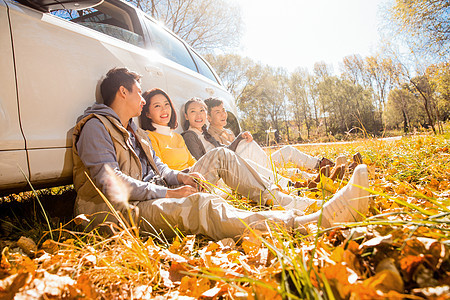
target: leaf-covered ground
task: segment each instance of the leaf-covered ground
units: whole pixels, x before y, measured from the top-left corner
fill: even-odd
[[[450,199],[450,143],[446,136],[426,136],[404,137],[395,141],[366,140],[343,145],[315,146],[301,147],[302,151],[332,158],[345,153],[349,158],[356,152],[360,152],[369,169],[370,187],[373,196],[369,213],[363,222],[349,223],[326,230],[313,225],[307,226],[307,236],[270,225],[269,233],[249,231],[237,242],[230,239],[213,241],[201,236],[183,236],[180,232],[179,239],[167,241],[163,237],[142,238],[132,229],[121,230],[114,237],[103,237],[95,232],[77,233],[74,228],[77,218],[66,224],[51,222],[52,232],[42,232],[38,238],[25,232],[20,240],[3,242],[0,269],[0,299],[57,299],[61,298],[146,299],[156,298],[257,299],[448,299],[450,295],[449,225]],[[301,193],[310,197],[329,197],[340,184],[324,183],[318,193],[302,189]],[[244,208],[255,209],[245,202]]]

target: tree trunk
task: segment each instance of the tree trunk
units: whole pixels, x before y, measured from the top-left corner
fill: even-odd
[[[288,144],[290,142],[289,127],[289,122],[287,121],[285,121],[286,126],[287,140]]]
[[[421,90],[415,82],[411,79],[410,82],[411,82],[422,97],[424,105],[424,106],[428,119],[429,122],[435,135],[437,134],[435,129],[433,120],[430,113],[428,106],[428,99]]]
[[[408,122],[404,109],[402,109],[402,111],[404,123],[403,129],[405,134],[409,133],[408,132]]]

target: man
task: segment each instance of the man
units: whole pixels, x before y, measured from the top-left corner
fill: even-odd
[[[185,232],[193,234],[203,234],[215,239],[238,237],[247,228],[246,224],[260,230],[265,230],[267,220],[294,229],[309,222],[316,222],[319,218],[319,212],[305,216],[300,210],[252,212],[235,208],[218,196],[199,192],[197,181],[206,179],[214,184],[221,178],[232,188],[256,201],[294,201],[291,196],[282,194],[268,179],[262,177],[243,160],[227,149],[221,148],[213,149],[215,159],[201,159],[197,162],[195,171],[188,174],[169,169],[155,154],[145,133],[133,123],[132,118],[140,115],[145,102],[141,96],[140,76],[124,68],[115,68],[108,72],[100,87],[104,104],[96,104],[86,110],[75,126],[73,144],[74,172],[74,185],[77,192],[75,211],[78,214],[92,215],[90,226],[96,226],[106,221],[115,221],[108,207],[90,182],[89,177],[109,200],[116,210],[127,216],[129,211],[133,220],[138,223],[142,231],[158,232],[162,230],[166,236],[174,235],[171,228],[176,227]],[[329,226],[335,222],[358,220],[368,211],[368,193],[359,186],[368,187],[367,169],[363,164],[354,174],[349,184],[324,205],[322,224]],[[165,187],[164,183],[178,188]]]

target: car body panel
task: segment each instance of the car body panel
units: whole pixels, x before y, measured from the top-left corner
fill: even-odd
[[[12,188],[26,187],[26,181],[25,176],[29,177],[29,173],[25,145],[25,141],[20,128],[19,109],[17,99],[13,52],[10,33],[9,20],[7,13],[8,8],[4,2],[0,0],[0,68],[5,75],[1,77],[0,84],[0,120],[0,186],[4,186]]]
[[[139,10],[124,2],[116,0],[107,0],[99,5],[107,11],[119,16],[133,32],[125,30],[132,37],[142,37],[138,46],[117,38],[109,32],[100,31],[102,24],[93,23],[85,15],[78,19],[79,24],[48,13],[8,0],[0,0],[0,34],[0,48],[2,55],[0,59],[0,86],[3,92],[0,96],[0,108],[2,131],[0,131],[0,157],[11,161],[1,160],[0,177],[0,191],[25,185],[24,177],[17,166],[20,165],[35,187],[69,183],[72,177],[72,131],[77,119],[87,107],[102,100],[99,91],[99,84],[107,71],[114,67],[126,67],[142,75],[141,87],[144,91],[156,87],[167,90],[178,110],[184,102],[193,96],[204,98],[214,95],[224,98],[226,107],[232,112],[236,111],[233,98],[220,83],[216,75],[211,68],[210,78],[198,74],[195,61],[190,65],[195,71],[164,57],[152,48],[150,34],[146,24],[148,20],[156,22]],[[170,35],[185,47],[191,58],[193,50],[171,32]],[[107,30],[115,26],[104,25]]]
[[[0,0],[0,67],[5,76],[2,76],[0,83],[0,90],[2,91],[0,94],[0,141],[1,139],[0,150],[25,150],[25,142],[22,134],[20,128],[16,89],[14,63],[14,59],[10,35],[9,21],[6,13],[7,8],[4,2]]]

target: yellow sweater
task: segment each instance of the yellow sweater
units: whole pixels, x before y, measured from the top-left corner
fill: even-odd
[[[193,165],[196,161],[189,151],[185,144],[184,140],[180,134],[171,131],[171,136],[158,133],[155,131],[147,131],[149,137],[156,154],[169,168],[180,171],[185,169]]]

